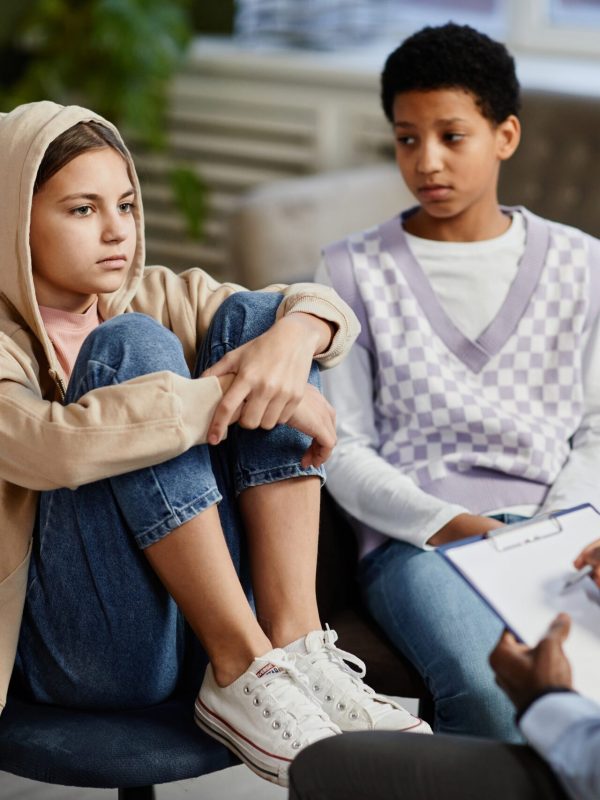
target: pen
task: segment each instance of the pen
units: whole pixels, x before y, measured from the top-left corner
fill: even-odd
[[[563,587],[563,591],[571,587],[576,584],[584,578],[592,574],[593,570],[592,566],[588,564],[582,568],[576,573],[568,578],[565,582]]]

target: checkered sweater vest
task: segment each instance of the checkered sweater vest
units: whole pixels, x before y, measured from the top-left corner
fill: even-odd
[[[569,455],[569,440],[581,422],[583,408],[582,337],[590,306],[589,236],[571,228],[547,222],[519,208],[527,224],[527,245],[519,270],[500,311],[475,342],[464,337],[443,310],[426,277],[409,249],[400,217],[327,248],[324,254],[334,288],[357,312],[363,326],[360,342],[370,350],[375,378],[375,418],[380,440],[379,455],[415,481],[422,489],[443,500],[462,504],[476,512],[525,503],[540,504]]]

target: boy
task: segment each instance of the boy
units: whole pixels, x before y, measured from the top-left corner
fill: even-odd
[[[381,225],[326,248],[318,276],[350,302],[364,326],[357,346],[333,378],[325,379],[325,391],[338,413],[338,445],[329,470],[329,491],[354,521],[360,542],[359,577],[370,611],[391,638],[425,676],[436,703],[436,730],[516,739],[512,708],[495,684],[486,659],[501,631],[501,624],[474,592],[431,549],[441,544],[485,532],[504,523],[548,509],[599,499],[596,477],[600,459],[600,383],[593,370],[594,356],[600,354],[598,242],[577,230],[540,219],[524,209],[498,206],[497,186],[500,164],[514,153],[519,143],[519,88],[513,60],[504,46],[467,26],[450,24],[418,31],[388,57],[382,76],[382,104],[395,133],[397,166],[420,205]]]

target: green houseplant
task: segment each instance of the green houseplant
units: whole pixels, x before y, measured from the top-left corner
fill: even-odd
[[[136,148],[165,149],[167,145],[166,122],[169,82],[180,65],[193,34],[187,0],[20,0],[20,4],[3,4],[0,8],[0,108],[6,110],[20,103],[46,98],[63,103],[75,103],[88,106],[120,126]],[[179,165],[168,178],[191,237],[199,237],[206,193],[197,174]]]

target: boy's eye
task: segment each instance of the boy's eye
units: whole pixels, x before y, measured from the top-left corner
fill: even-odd
[[[415,137],[411,136],[397,136],[396,139],[397,143],[401,145],[408,146],[413,145],[415,142]]]
[[[73,215],[82,217],[87,216],[91,213],[91,207],[86,205],[70,210]]]
[[[124,213],[130,213],[132,212],[134,207],[134,203],[132,202],[125,202],[119,204],[119,210]]]
[[[445,140],[449,142],[457,142],[461,141],[465,138],[465,134],[449,132],[444,135]]]

